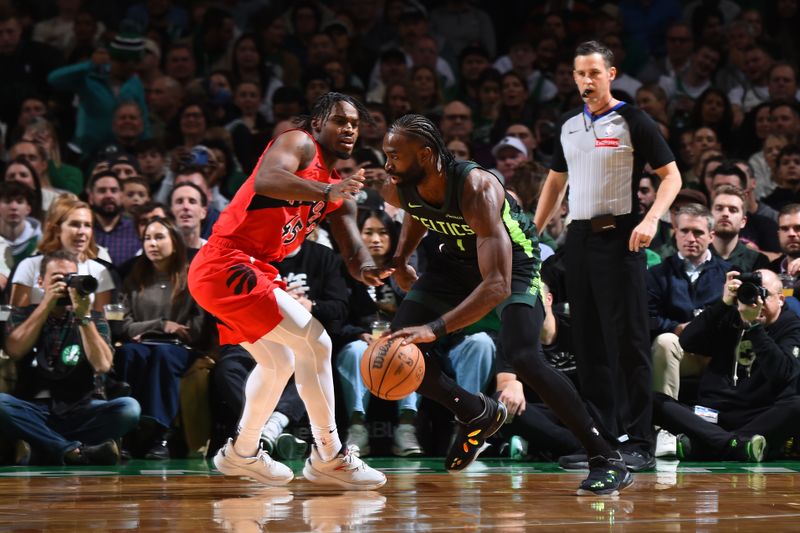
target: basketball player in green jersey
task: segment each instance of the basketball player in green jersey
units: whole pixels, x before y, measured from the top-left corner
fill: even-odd
[[[501,319],[499,356],[504,356],[522,381],[532,387],[582,443],[590,457],[596,457],[587,479],[582,482],[577,494],[616,494],[633,481],[621,457],[599,434],[570,380],[548,365],[540,354],[539,336],[545,313],[540,295],[539,252],[536,227],[494,175],[472,162],[455,162],[434,124],[421,115],[410,114],[395,120],[385,137],[386,169],[391,178],[382,191],[387,202],[406,211],[394,262],[396,280],[407,293],[394,318],[391,337],[402,338],[404,343],[415,343],[426,353],[437,339],[474,323],[494,309]],[[475,460],[487,438],[499,429],[506,416],[505,406],[482,394],[469,394],[442,372],[434,358],[426,355],[426,374],[417,392],[451,409],[458,422],[458,432],[445,463],[448,470],[461,470]],[[426,272],[419,277],[407,261],[427,231],[437,234],[441,243]]]

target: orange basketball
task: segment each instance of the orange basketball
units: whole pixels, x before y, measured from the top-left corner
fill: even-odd
[[[371,343],[362,356],[360,367],[362,378],[367,387],[373,395],[386,400],[396,400],[406,397],[417,389],[421,383],[425,372],[425,363],[423,354],[415,344],[402,345],[400,338],[390,340],[386,337],[381,337]]]

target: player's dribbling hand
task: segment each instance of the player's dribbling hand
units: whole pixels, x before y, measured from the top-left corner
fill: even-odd
[[[362,168],[359,171],[352,175],[333,185],[331,188],[329,196],[330,200],[334,201],[344,199],[355,200],[358,194],[364,185],[364,172]]]
[[[369,286],[379,286],[384,284],[383,280],[389,277],[395,272],[395,268],[366,267],[361,269],[361,277],[363,283]]]
[[[417,279],[417,275],[415,269],[407,263],[395,264],[394,275],[395,279],[398,285],[403,291],[408,292],[413,284]]]
[[[413,344],[424,344],[436,341],[436,336],[429,325],[422,325],[420,326],[416,326],[404,328],[390,334],[388,339],[403,338],[401,345]]]

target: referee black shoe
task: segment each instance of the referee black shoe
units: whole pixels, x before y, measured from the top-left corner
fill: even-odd
[[[633,478],[619,452],[614,452],[614,456],[608,458],[601,456],[596,456],[589,459],[589,475],[581,484],[577,491],[577,495],[582,496],[599,496],[603,495],[612,496],[617,496],[621,490],[633,483]]]
[[[459,471],[464,469],[472,463],[483,450],[487,439],[500,429],[506,420],[507,412],[504,404],[486,396],[482,393],[478,393],[484,404],[484,411],[478,416],[469,422],[465,423],[456,418],[457,426],[454,440],[447,456],[445,466],[448,471]]]

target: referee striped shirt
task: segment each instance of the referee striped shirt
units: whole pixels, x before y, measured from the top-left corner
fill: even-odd
[[[568,204],[571,217],[575,220],[591,219],[596,216],[609,214],[617,216],[638,212],[638,199],[635,188],[647,162],[655,170],[675,160],[673,154],[654,121],[644,111],[621,102],[600,115],[592,115],[586,107],[569,112],[563,117],[560,133],[556,140],[551,167],[554,171],[568,174],[569,192]]]

